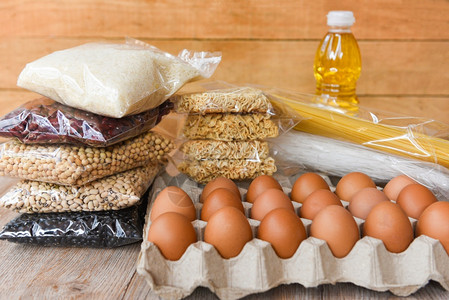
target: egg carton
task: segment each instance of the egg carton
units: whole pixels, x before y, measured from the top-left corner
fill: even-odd
[[[202,206],[199,200],[203,187],[182,174],[174,177],[164,174],[156,178],[150,198],[144,231],[146,238],[151,224],[149,217],[152,205],[159,192],[167,186],[174,185],[184,189],[194,202],[198,219],[192,222],[197,234],[198,242],[189,246],[181,258],[177,261],[166,260],[155,245],[144,238],[138,260],[137,272],[144,277],[154,292],[163,298],[178,299],[189,295],[199,286],[207,287],[221,299],[237,299],[250,294],[263,292],[282,284],[298,283],[306,287],[315,287],[322,284],[334,284],[340,282],[348,282],[376,291],[389,291],[398,296],[408,296],[432,280],[439,282],[445,289],[449,291],[449,258],[439,241],[425,236],[417,237],[404,252],[396,254],[387,251],[382,241],[371,237],[364,237],[359,240],[348,255],[342,259],[334,257],[325,241],[309,236],[310,220],[301,218],[309,237],[301,243],[294,255],[287,259],[282,259],[277,256],[270,243],[256,238],[260,222],[249,218],[252,204],[245,201],[246,194],[249,182],[238,183],[239,189],[242,195],[245,212],[253,231],[253,239],[246,244],[238,257],[223,259],[213,246],[203,241],[205,227],[207,223],[199,219]],[[300,174],[288,177],[278,175],[274,176],[282,186],[285,193],[290,194],[292,185]],[[322,176],[334,192],[335,188],[328,176]],[[364,220],[355,218],[361,233]],[[302,204],[292,202],[298,215]],[[417,221],[410,219],[414,229]],[[348,202],[342,201],[343,206],[347,208]]]

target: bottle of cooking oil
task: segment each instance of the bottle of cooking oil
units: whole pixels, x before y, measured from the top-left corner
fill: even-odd
[[[321,41],[317,50],[314,63],[314,75],[317,83],[316,92],[320,101],[352,111],[357,110],[358,99],[356,93],[356,84],[361,72],[361,57],[359,48],[356,40],[351,31],[351,27],[355,21],[354,14],[350,11],[330,11],[327,16],[328,32]]]

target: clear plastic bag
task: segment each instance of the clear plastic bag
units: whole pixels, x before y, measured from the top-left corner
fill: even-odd
[[[81,186],[64,186],[48,183],[26,180],[22,180],[14,186],[5,194],[0,199],[0,206],[9,209],[22,213],[40,213],[63,212],[96,211],[117,210],[133,206],[137,204],[154,179],[160,169],[160,164],[151,164],[145,167],[141,167],[103,178]]]
[[[226,159],[220,160],[214,159],[192,160],[182,160],[177,166],[179,171],[186,174],[191,178],[197,182],[205,184],[220,176],[239,181],[249,179],[253,179],[261,175],[273,175],[277,170],[275,163],[275,159],[271,157],[257,160],[245,159],[236,160],[234,159]]]
[[[278,153],[276,163],[279,168],[283,170],[285,174],[293,174],[301,170],[309,170],[321,172],[330,176],[341,177],[351,172],[357,171],[362,172],[369,176],[379,185],[383,185],[396,176],[404,174],[430,189],[439,200],[449,201],[449,169],[437,164],[417,160],[372,149],[366,146],[293,130],[278,138],[277,145],[272,145],[273,151]]]
[[[136,243],[142,241],[144,218],[147,205],[147,196],[143,195],[141,204],[120,210],[112,211],[86,212],[31,214],[23,214],[17,217],[6,224],[0,233],[0,238],[15,243],[41,245],[39,246],[80,247],[111,248]]]
[[[161,135],[153,132],[148,132],[106,148],[100,148],[59,144],[49,145],[25,145],[13,140],[0,145],[0,175],[32,180],[36,180],[63,185],[82,185],[97,179],[141,166],[145,166],[154,162],[166,162],[165,155],[173,149],[173,143]]]
[[[140,113],[158,106],[171,96],[187,82],[211,76],[221,60],[221,53],[215,53],[182,51],[177,57],[137,40],[127,39],[126,43],[122,44],[102,43],[90,43],[64,50],[54,52],[35,61],[27,64],[19,76],[17,84],[22,87],[41,94],[66,105],[109,117],[120,118],[127,115]]]
[[[226,141],[236,141],[259,140],[270,138],[274,138],[287,132],[301,121],[302,117],[291,108],[275,98],[259,89],[246,86],[238,86],[219,81],[202,84],[204,90],[200,92],[190,93],[175,96],[170,99],[175,104],[175,112],[184,115],[183,138],[188,139],[206,139]]]
[[[106,147],[136,136],[147,131],[156,126],[164,115],[168,114],[173,105],[171,102],[167,101],[155,108],[138,114],[118,119],[114,118],[106,117],[81,110],[64,105],[47,98],[40,98],[27,103],[4,116],[0,121],[0,137],[15,138],[26,144],[49,144],[64,143],[78,145],[84,145],[94,147]]]
[[[345,109],[338,107],[336,103],[330,102],[317,96],[304,94],[292,91],[260,86],[256,86],[291,107],[305,119],[294,127],[303,134],[293,131],[286,135],[281,137],[276,145],[276,150],[281,158],[278,165],[279,169],[291,168],[290,172],[303,168],[321,171],[332,176],[339,176],[352,171],[359,171],[367,174],[378,182],[386,182],[399,175],[403,174],[408,176],[432,190],[440,200],[448,200],[449,186],[449,125],[441,122],[430,119],[396,114],[360,105]]]
[[[201,92],[184,94],[173,97],[172,99],[176,104],[176,111],[180,113],[188,113],[193,114],[198,113],[202,115],[212,113],[263,113],[274,114],[273,107],[268,98],[261,90],[250,87],[236,87],[234,88],[220,89]]]
[[[239,160],[244,159],[258,161],[267,158],[269,155],[269,146],[267,142],[258,140],[240,141],[226,141],[204,140],[190,140],[183,143],[180,148],[180,151],[185,154],[185,158],[192,160],[205,160],[209,159],[222,160],[226,159]]]
[[[267,142],[287,132],[301,120],[300,116],[290,108],[259,89],[245,86],[240,87],[223,82],[212,82],[204,85],[204,91],[180,95],[171,98],[175,105],[175,110],[179,115],[182,134],[178,137],[181,144],[179,152],[174,154],[172,158],[179,171],[188,175],[196,181],[202,183],[207,183],[220,175],[235,180],[251,179],[263,174],[272,175],[277,169]]]

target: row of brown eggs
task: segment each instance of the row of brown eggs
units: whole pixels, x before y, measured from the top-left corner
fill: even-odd
[[[417,226],[417,234],[425,234],[440,240],[447,250],[443,240],[448,239],[443,232],[436,230],[444,225],[437,222],[449,224],[449,209],[431,209],[431,204],[438,201],[428,189],[405,176],[399,176],[391,180],[381,192],[370,178],[363,173],[355,172],[346,175],[338,183],[334,194],[329,186],[320,175],[313,173],[305,173],[295,181],[290,195],[292,200],[303,204],[300,210],[301,217],[313,220],[310,229],[310,236],[325,240],[335,257],[343,257],[347,255],[360,237],[358,226],[353,216],[366,220],[363,229],[363,236],[371,236],[382,240],[388,251],[398,253],[404,251],[414,239],[413,229],[407,216],[417,219],[422,214]],[[253,204],[250,217],[260,221],[257,237],[270,243],[280,258],[289,258],[294,254],[302,241],[307,238],[303,223],[295,212],[290,198],[284,193],[280,184],[271,176],[261,175],[251,182],[245,200]],[[214,246],[223,258],[229,258],[237,256],[247,242],[252,239],[251,227],[244,213],[240,192],[233,181],[220,177],[206,185],[199,200],[204,203],[201,212],[201,219],[208,222],[205,229],[204,241]],[[154,201],[150,216],[151,224],[148,235],[148,240],[156,245],[167,259],[176,260],[180,258],[189,245],[197,241],[195,231],[191,221],[196,219],[196,210],[188,194],[178,187],[170,186],[161,191]],[[348,211],[343,207],[340,199],[349,202]],[[437,217],[441,212],[448,211],[446,216]],[[439,207],[449,205],[445,202],[438,202]],[[429,206],[430,213],[422,213]]]

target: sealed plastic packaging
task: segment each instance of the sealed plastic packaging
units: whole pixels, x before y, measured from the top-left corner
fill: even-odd
[[[83,146],[74,146],[62,144],[46,145],[25,145],[13,140],[0,145],[0,175],[15,177],[31,180],[36,180],[63,185],[82,185],[97,179],[131,169],[136,167],[145,166],[154,162],[165,162],[165,155],[172,150],[174,146],[170,140],[157,133],[147,132],[136,137],[105,148],[99,148]]]
[[[267,142],[258,140],[238,141],[228,141],[206,140],[189,140],[181,145],[180,151],[184,153],[187,158],[191,160],[203,160],[212,159],[221,160],[226,159],[239,160],[244,159],[256,161],[267,158],[269,154],[269,147]]]
[[[0,233],[0,239],[7,240],[15,243],[41,245],[41,246],[112,248],[139,242],[142,240],[142,234],[144,222],[144,218],[147,205],[146,194],[142,198],[141,204],[120,210],[112,211],[84,212],[32,214],[23,214],[17,217],[6,224]]]
[[[39,213],[62,212],[93,211],[117,210],[129,207],[135,205],[140,201],[141,197],[148,188],[159,171],[161,167],[157,162],[143,167],[136,168],[91,182],[85,185],[77,186],[64,186],[43,182],[27,180],[22,180],[14,186],[4,195],[0,199],[0,206],[9,209],[22,213]]]
[[[302,241],[292,257],[285,259],[279,257],[270,243],[256,237],[261,222],[250,218],[253,204],[246,201],[249,182],[237,182],[240,193],[245,215],[248,219],[254,237],[246,244],[238,255],[229,259],[224,259],[214,246],[204,241],[205,229],[208,223],[198,219],[192,222],[198,241],[190,245],[179,260],[171,261],[164,258],[157,246],[146,238],[152,223],[150,217],[152,206],[158,194],[167,186],[174,185],[183,189],[193,201],[198,217],[205,206],[199,201],[203,188],[183,174],[173,177],[165,173],[156,178],[151,191],[144,231],[144,239],[138,261],[137,272],[142,275],[151,288],[158,296],[168,299],[180,299],[189,295],[199,286],[207,287],[221,299],[238,299],[251,294],[264,292],[282,284],[298,283],[305,287],[316,287],[322,284],[334,284],[340,282],[349,282],[376,291],[390,291],[397,296],[408,296],[432,280],[438,281],[444,289],[449,290],[449,257],[439,241],[425,236],[416,237],[406,250],[400,253],[393,253],[388,251],[381,240],[366,236],[359,239],[349,253],[344,258],[338,258],[333,255],[327,243],[323,240],[310,236],[310,227],[313,221],[301,218],[307,233],[308,238]],[[281,184],[284,193],[290,194],[293,184],[302,173],[298,173],[291,176],[275,175],[275,179]],[[293,201],[292,205],[296,214],[300,215],[302,204]],[[335,187],[329,177],[320,174],[334,192]],[[364,220],[353,217],[361,233]],[[416,219],[408,219],[412,225],[416,224]],[[348,202],[342,201],[343,207],[347,208]]]
[[[272,120],[270,115],[266,114],[209,114],[205,115],[188,115],[184,129],[184,136],[188,139],[209,139],[227,141],[237,140],[241,141],[271,138],[275,137],[279,135],[279,129],[276,123]]]
[[[295,129],[304,133],[292,131],[281,137],[276,145],[276,152],[281,153],[279,163],[283,166],[287,165],[293,170],[299,167],[313,169],[324,172],[329,175],[340,176],[350,170],[358,170],[368,174],[379,182],[386,182],[399,175],[403,174],[408,176],[432,190],[440,199],[447,200],[449,191],[449,124],[421,117],[406,116],[359,105],[353,108],[344,109],[340,107],[335,107],[334,103],[327,104],[319,97],[287,90],[258,86],[267,93],[288,105],[305,119],[296,125]]]
[[[236,180],[251,179],[263,174],[272,175],[277,169],[267,141],[272,140],[288,131],[300,121],[301,117],[290,108],[259,89],[245,86],[240,87],[222,82],[206,83],[204,90],[200,92],[188,93],[171,98],[175,105],[175,111],[180,114],[182,131],[180,151],[172,157],[179,171],[185,173],[198,182],[206,183],[220,176]]]
[[[292,130],[277,139],[276,145],[272,145],[274,152],[278,153],[276,163],[278,167],[291,174],[306,169],[316,171],[335,176],[341,177],[350,172],[357,170],[366,174],[378,183],[385,183],[397,176],[404,174],[430,189],[440,200],[449,201],[449,169],[437,164],[413,159],[370,148],[362,145],[303,132]]]
[[[263,92],[262,90],[250,87],[237,87],[235,88],[214,90],[203,92],[185,94],[174,97],[173,100],[177,105],[176,110],[180,113],[198,113],[202,114],[217,113],[266,113],[273,114],[273,108],[268,98]]]
[[[397,115],[376,109],[361,106],[357,106],[356,114],[352,109],[337,108],[326,104],[318,97],[285,90],[265,87],[259,87],[269,94],[288,105],[305,119],[296,125],[295,129],[301,131],[354,143],[384,152],[441,165],[449,168],[449,140],[449,125],[441,122],[425,118]]]
[[[231,159],[219,160],[208,159],[198,160],[183,160],[178,166],[179,171],[186,174],[199,183],[207,183],[218,177],[222,176],[234,180],[243,180],[256,178],[257,176],[264,175],[273,175],[277,170],[274,159],[271,156],[264,159],[255,160],[247,159],[235,160]]]
[[[118,119],[114,118],[106,117],[70,107],[51,100],[47,98],[40,98],[26,103],[20,107],[9,113],[0,119],[0,137],[15,138],[26,144],[50,144],[63,143],[96,147],[106,147],[136,136],[145,132],[156,126],[164,115],[168,114],[173,105],[171,102],[167,101],[155,108],[138,114]]]
[[[35,61],[27,64],[19,76],[17,85],[48,97],[63,104],[101,115],[118,118],[128,115],[135,114],[157,107],[172,95],[187,82],[209,77],[213,74],[221,59],[221,53],[195,52],[184,50],[176,57],[155,47],[133,39],[127,39],[126,43],[122,44],[104,43],[90,43],[64,50],[54,52]]]
[[[301,121],[302,117],[290,107],[277,99],[259,89],[245,86],[241,87],[224,82],[218,81],[204,84],[204,91],[180,95],[170,98],[174,103],[176,112],[185,116],[183,131],[183,139],[205,139],[227,141],[237,141],[260,140],[270,138],[274,138],[287,132]]]

